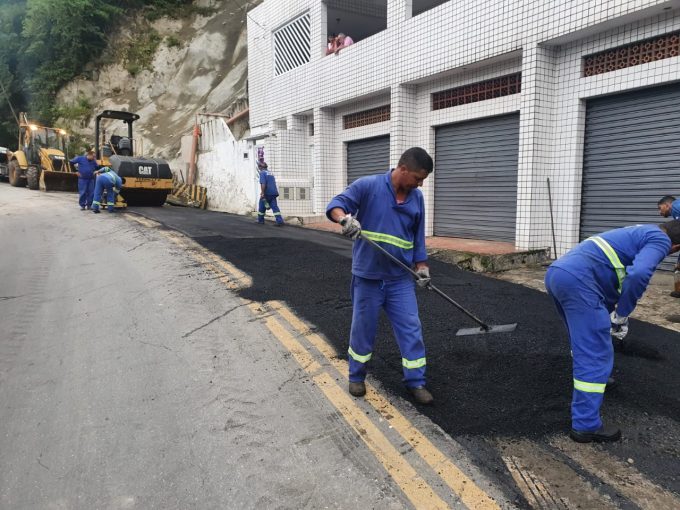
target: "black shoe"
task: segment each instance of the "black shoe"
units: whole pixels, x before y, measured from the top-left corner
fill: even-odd
[[[431,393],[423,386],[412,388],[408,388],[416,403],[422,405],[431,405],[434,399]]]
[[[98,209],[93,209],[92,212],[96,214],[99,214],[100,212],[100,210]]]
[[[572,429],[569,434],[572,440],[579,443],[602,442],[614,442],[621,439],[621,430],[615,427],[607,427],[603,425],[601,428],[593,432],[577,431]]]
[[[284,223],[276,223],[275,225],[278,227],[280,227],[284,226]]]
[[[348,389],[350,394],[356,397],[363,397],[366,393],[366,388],[364,382],[349,382],[349,386]]]
[[[669,294],[672,297],[676,298],[680,298],[680,292],[676,291],[674,291]]]
[[[86,209],[84,206],[79,209],[82,211],[86,210]]]

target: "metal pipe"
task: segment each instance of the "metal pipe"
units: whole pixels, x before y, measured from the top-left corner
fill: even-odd
[[[551,222],[551,226],[553,245],[553,258],[557,260],[557,254],[556,241],[554,224],[553,211],[550,180],[548,177],[547,180],[548,194],[549,202],[550,216]]]

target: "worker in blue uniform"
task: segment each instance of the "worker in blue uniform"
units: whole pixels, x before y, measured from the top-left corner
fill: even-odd
[[[90,150],[84,155],[78,156],[70,160],[71,165],[77,165],[78,186],[79,198],[79,203],[81,210],[90,209],[93,202],[95,183],[95,173],[100,167],[96,160],[94,150]]]
[[[110,167],[102,167],[99,171],[96,178],[94,197],[92,209],[95,214],[100,212],[101,201],[104,190],[106,190],[108,211],[112,214],[115,210],[116,197],[123,185],[122,180]]]
[[[667,218],[671,217],[675,220],[680,220],[680,201],[673,196],[667,195],[658,200],[658,207],[660,215]],[[680,292],[675,290],[670,292],[670,296],[676,298],[680,298]],[[680,257],[679,255],[675,268],[676,271],[680,271]]]
[[[283,226],[284,222],[279,208],[277,202],[277,198],[279,194],[274,175],[269,171],[267,163],[259,159],[258,164],[260,188],[260,195],[258,215],[258,224],[264,224],[266,211],[270,207],[274,215],[277,226]]]
[[[546,288],[565,324],[570,338],[573,362],[572,428],[569,436],[577,442],[606,442],[619,440],[621,432],[616,426],[604,426],[599,413],[608,379],[613,367],[613,352],[612,337],[622,340],[628,333],[628,318],[646,289],[657,266],[669,254],[680,250],[680,220],[658,225],[641,225],[612,230],[585,240],[556,261],[548,269],[545,279]]]
[[[401,157],[396,167],[382,174],[359,178],[328,204],[326,214],[329,219],[342,225],[343,234],[355,240],[353,252],[351,293],[353,312],[349,346],[349,393],[358,397],[365,395],[366,364],[371,359],[380,309],[384,309],[392,325],[401,353],[405,385],[418,404],[430,404],[434,399],[425,386],[426,356],[415,291],[415,284],[410,274],[365,242],[362,238],[372,239],[410,267],[414,267],[419,276],[418,284],[425,287],[430,280],[425,243],[425,211],[423,195],[418,188],[433,170],[433,161],[426,151],[416,147],[407,150]]]

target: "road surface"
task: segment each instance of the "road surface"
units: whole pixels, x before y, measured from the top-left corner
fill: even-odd
[[[455,329],[471,324],[427,291],[418,294],[428,351],[429,384],[438,402],[431,408],[414,408],[402,386],[399,355],[386,322],[382,322],[371,369],[368,399],[352,399],[346,392],[346,352],[351,310],[349,294],[351,243],[337,235],[291,227],[256,226],[250,218],[173,207],[138,209],[115,215],[80,212],[75,195],[42,193],[0,185],[0,416],[0,508],[680,508],[680,410],[679,389],[680,334],[635,321],[627,348],[617,355],[615,374],[620,386],[606,395],[604,417],[624,428],[624,442],[608,446],[577,445],[564,437],[569,424],[570,360],[566,335],[546,296],[528,288],[472,274],[433,260],[432,273],[438,285],[493,323],[520,322],[515,334],[455,338]]]

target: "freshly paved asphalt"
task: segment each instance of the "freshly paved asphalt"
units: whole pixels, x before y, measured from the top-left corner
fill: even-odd
[[[519,322],[515,333],[456,338],[456,329],[473,324],[437,296],[422,290],[418,297],[427,350],[429,385],[437,404],[420,410],[453,437],[479,452],[480,461],[492,464],[496,453],[486,446],[495,438],[523,439],[545,442],[568,431],[572,382],[570,350],[565,330],[547,296],[539,291],[456,269],[451,265],[431,260],[432,282],[490,323]],[[294,227],[257,226],[251,218],[164,206],[156,209],[138,209],[140,213],[186,234],[251,275],[254,283],[241,296],[256,300],[282,300],[329,338],[340,356],[346,355],[351,317],[350,286],[351,242],[336,234]],[[603,410],[604,421],[620,425],[625,437],[621,443],[606,446],[608,452],[625,461],[633,457],[636,467],[661,486],[680,493],[680,334],[646,323],[633,320],[625,348],[616,355],[614,375],[620,385],[607,393]],[[388,392],[409,399],[401,383],[400,355],[386,319],[382,320],[369,372]]]

